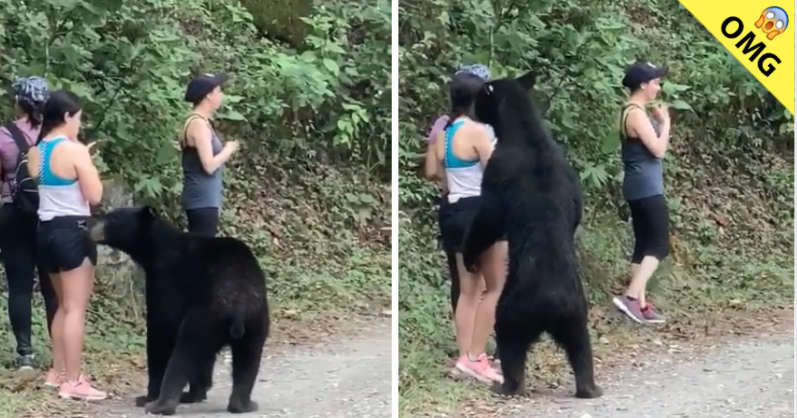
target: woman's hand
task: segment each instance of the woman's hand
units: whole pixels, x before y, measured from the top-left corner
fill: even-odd
[[[94,141],[86,145],[87,149],[88,149],[93,161],[95,161],[99,157],[100,153],[99,149],[95,150],[94,149],[94,148],[98,141]],[[93,153],[91,152],[94,151]]]
[[[669,111],[668,110],[668,106],[664,103],[660,103],[653,107],[651,114],[654,119],[659,123],[662,124],[670,121]]]
[[[231,141],[227,141],[224,145],[224,149],[225,148],[229,149],[231,154],[235,153],[239,148],[239,143],[236,139]]]

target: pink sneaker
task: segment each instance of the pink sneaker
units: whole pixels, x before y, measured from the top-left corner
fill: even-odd
[[[91,386],[90,382],[82,375],[81,375],[76,383],[71,383],[66,380],[63,381],[60,386],[59,396],[64,399],[75,399],[87,401],[97,401],[106,399],[107,395],[106,393],[98,390]]]
[[[477,357],[475,361],[470,360],[467,355],[461,356],[456,365],[456,368],[462,372],[484,383],[490,383],[494,382],[503,383],[503,378],[490,364],[486,354],[483,353]]]
[[[43,386],[50,388],[60,388],[60,387],[64,380],[64,374],[60,373],[53,369],[50,369],[47,374]]]

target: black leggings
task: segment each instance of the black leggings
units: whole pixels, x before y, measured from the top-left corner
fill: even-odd
[[[662,261],[669,253],[668,233],[668,211],[666,201],[663,195],[657,195],[639,199],[629,200],[628,203],[632,219],[632,224],[635,240],[635,244],[631,262],[639,265],[645,256],[652,256]]]
[[[37,252],[37,237],[36,228],[38,221],[35,217],[27,218],[19,213],[11,204],[4,204],[0,209],[0,248],[8,286],[8,311],[9,319],[17,345],[17,354],[22,355],[29,355],[33,353],[33,349],[31,341],[32,315],[31,307],[35,277],[34,270],[38,271],[39,288],[44,300],[48,332],[50,331],[53,318],[58,307],[58,302],[52,284],[44,268],[39,267]]]
[[[219,208],[199,208],[197,209],[186,209],[186,213],[188,221],[188,231],[191,233],[208,237],[215,237],[216,235],[219,223]]]

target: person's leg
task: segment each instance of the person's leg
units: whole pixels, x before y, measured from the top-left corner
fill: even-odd
[[[73,228],[68,221],[64,220],[66,227],[55,231],[49,238],[48,253],[52,256],[49,268],[59,270],[61,299],[58,313],[63,313],[60,336],[64,358],[65,375],[58,394],[62,398],[71,398],[83,400],[101,400],[106,398],[107,394],[92,387],[81,371],[84,337],[86,309],[93,289],[95,269],[97,259],[96,246],[90,239],[86,230],[79,227],[77,222]],[[58,326],[59,315],[56,315],[56,329]]]
[[[52,367],[48,372],[45,382],[45,386],[52,387],[60,387],[65,378],[65,355],[63,342],[64,332],[63,287],[61,276],[56,273],[52,273],[47,279],[50,283],[56,299],[56,311],[53,318],[50,332],[51,342],[51,349]]]
[[[208,237],[215,237],[217,232],[219,221],[219,208],[200,208],[186,210],[186,214],[188,219],[188,231],[191,233]]]
[[[501,248],[496,251],[496,247],[501,247],[501,241],[486,251],[482,258],[480,273],[474,274],[468,273],[463,263],[461,273],[463,278],[468,275],[468,286],[473,288],[468,290],[475,293],[475,306],[471,308],[475,311],[475,316],[471,316],[473,323],[469,339],[462,339],[464,351],[457,363],[457,369],[485,383],[504,382],[499,372],[492,367],[485,352],[485,347],[494,322],[495,306],[497,301],[496,288],[503,285],[503,279],[505,275],[505,265],[498,269],[497,256],[500,256]],[[463,301],[461,297],[458,310],[458,317],[463,308]],[[465,280],[463,279],[463,295],[465,291]],[[462,263],[461,254],[458,262]],[[486,292],[483,289],[482,285],[486,286]],[[501,288],[497,288],[498,294]]]
[[[647,318],[643,310],[646,310],[647,304],[645,297],[646,286],[648,281],[658,267],[659,261],[667,255],[668,247],[667,239],[668,229],[668,221],[666,205],[663,196],[654,196],[629,202],[632,213],[636,245],[632,261],[632,275],[631,282],[623,296],[614,298],[613,302],[616,307],[636,322],[661,322],[664,318]]]
[[[45,378],[44,386],[58,388],[63,383],[65,370],[63,344],[63,316],[62,305],[63,289],[56,261],[56,256],[51,249],[52,238],[58,236],[58,231],[54,231],[46,224],[37,229],[36,237],[37,249],[36,256],[40,277],[43,276],[41,286],[49,282],[56,300],[56,309],[54,313],[50,330],[52,366]]]
[[[460,348],[460,356],[455,367],[459,371],[464,373],[482,382],[489,383],[502,381],[500,374],[490,366],[487,356],[483,353],[473,358],[468,352],[473,343],[478,309],[481,304],[484,280],[481,273],[470,273],[465,269],[461,254],[457,253],[457,257],[460,270],[461,286],[461,292],[456,313],[457,329],[457,338]]]
[[[29,242],[29,251],[33,256],[38,280],[39,284],[39,290],[42,296],[44,304],[48,335],[52,334],[52,325],[58,306],[58,298],[55,292],[52,281],[48,272],[46,265],[39,260],[38,242],[37,235],[38,234],[37,227],[38,220],[33,219],[30,229],[30,236],[33,237]]]
[[[466,356],[468,348],[473,337],[473,331],[476,312],[480,299],[479,284],[481,280],[481,274],[468,272],[464,267],[461,253],[456,253],[456,259],[460,284],[460,291],[455,315],[456,333],[460,357]]]
[[[106,394],[93,388],[82,373],[81,367],[84,342],[86,309],[93,289],[94,275],[94,266],[87,257],[78,268],[60,273],[63,285],[63,346],[65,365],[65,382],[61,386],[59,395],[64,398],[75,398],[87,400],[100,400],[105,398]]]
[[[648,244],[646,252],[637,275],[641,283],[641,290],[639,294],[639,301],[642,313],[647,323],[661,323],[665,322],[665,318],[657,313],[653,308],[653,305],[646,299],[646,287],[649,280],[652,276],[663,259],[666,258],[669,252],[669,230],[668,213],[666,201],[663,195],[659,195],[652,198],[649,204],[649,221]]]
[[[630,201],[629,206],[631,210],[632,222],[632,228],[634,239],[634,247],[631,259],[631,275],[624,295],[634,298],[640,298],[638,287],[634,287],[633,278],[637,276],[649,242],[647,225],[648,223],[648,214],[645,209],[644,199],[637,201]]]
[[[484,354],[489,335],[494,326],[496,306],[505,282],[507,272],[508,248],[506,241],[497,241],[482,257],[482,265],[481,270],[486,286],[486,291],[478,307],[474,328],[474,335],[468,350],[472,358]]]
[[[2,238],[0,238],[0,247],[3,255],[2,259],[8,287],[8,310],[9,320],[17,345],[17,366],[22,370],[33,369],[33,350],[31,338],[32,319],[31,306],[33,286],[35,255],[32,251],[34,247],[31,243],[35,243],[35,235],[31,236],[32,232],[26,231],[25,225],[15,216],[13,206],[5,204],[0,210],[0,221]]]

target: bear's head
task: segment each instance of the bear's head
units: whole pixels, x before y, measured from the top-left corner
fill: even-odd
[[[530,71],[517,78],[508,78],[498,79],[485,83],[477,94],[474,103],[474,114],[480,122],[488,124],[493,127],[499,142],[502,140],[501,129],[502,122],[507,118],[517,117],[522,118],[530,117],[534,109],[530,94],[536,83],[539,74],[534,71]]]
[[[93,217],[93,221],[89,231],[92,240],[99,244],[106,245],[131,255],[138,253],[148,244],[152,228],[159,216],[156,209],[150,206],[141,206],[139,207],[125,207],[112,210],[104,214]]]

